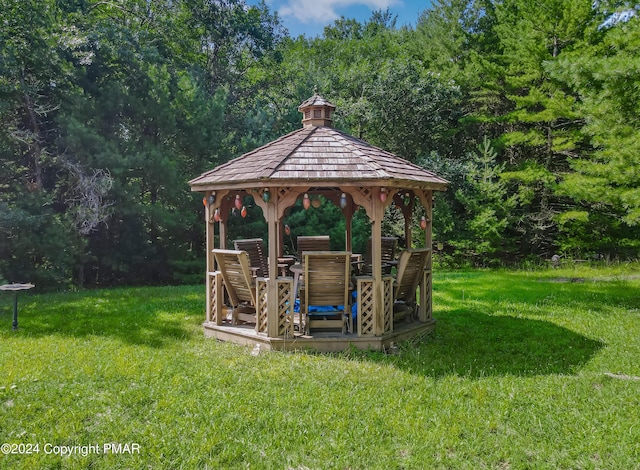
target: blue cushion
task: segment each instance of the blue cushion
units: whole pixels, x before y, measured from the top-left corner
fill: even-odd
[[[309,306],[309,315],[335,312],[337,310],[332,306]],[[357,317],[357,304],[356,300],[357,296],[356,292],[352,293],[353,302],[351,308],[352,318],[355,320]],[[296,299],[294,303],[294,312],[299,313],[300,311],[300,300]],[[342,311],[342,305],[337,306],[338,310]]]

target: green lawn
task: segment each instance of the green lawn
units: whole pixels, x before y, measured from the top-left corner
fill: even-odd
[[[187,469],[222,468],[327,469],[546,469],[640,469],[640,291],[640,264],[597,269],[586,267],[534,272],[478,271],[434,273],[434,315],[438,322],[433,335],[400,344],[396,355],[357,351],[332,355],[275,352],[252,356],[251,349],[203,338],[204,290],[202,286],[113,289],[54,294],[21,294],[19,331],[11,331],[11,295],[0,295],[0,443],[25,444],[13,449],[33,453],[0,455],[0,468]],[[134,453],[104,454],[105,443],[115,443]],[[63,446],[78,446],[72,456],[60,456]]]

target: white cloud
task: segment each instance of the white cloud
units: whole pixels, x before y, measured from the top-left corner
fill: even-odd
[[[288,3],[282,6],[279,11],[279,15],[283,17],[290,16],[305,24],[314,23],[328,23],[337,19],[341,16],[336,10],[342,8],[346,8],[357,5],[365,5],[373,10],[384,9],[400,3],[399,0],[288,0]]]

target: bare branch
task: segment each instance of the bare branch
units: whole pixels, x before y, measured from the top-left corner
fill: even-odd
[[[105,201],[105,198],[113,185],[113,179],[107,169],[90,169],[86,172],[79,163],[73,163],[66,159],[62,159],[63,163],[68,170],[73,173],[77,181],[77,185],[73,197],[65,201],[72,207],[75,218],[75,225],[79,234],[86,235],[96,230],[100,224],[105,224],[111,214],[110,207],[114,204]]]

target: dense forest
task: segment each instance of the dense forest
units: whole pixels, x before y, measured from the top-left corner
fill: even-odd
[[[438,173],[452,182],[448,191],[436,197],[433,239],[442,244],[441,260],[457,265],[486,265],[548,259],[553,253],[569,257],[638,258],[640,249],[640,6],[623,0],[435,0],[412,27],[399,27],[390,11],[377,11],[364,23],[342,17],[317,38],[291,37],[267,5],[249,6],[242,0],[0,0],[0,281],[33,281],[41,287],[196,282],[204,276],[204,237],[202,195],[190,192],[187,181],[204,171],[300,127],[299,104],[317,91],[338,106],[335,126]],[[316,234],[336,230],[336,213],[329,212],[308,217],[290,215],[299,233]],[[236,237],[259,236],[264,227],[259,209],[252,207],[246,222],[231,227]],[[391,217],[385,229],[392,236],[401,226]]]

